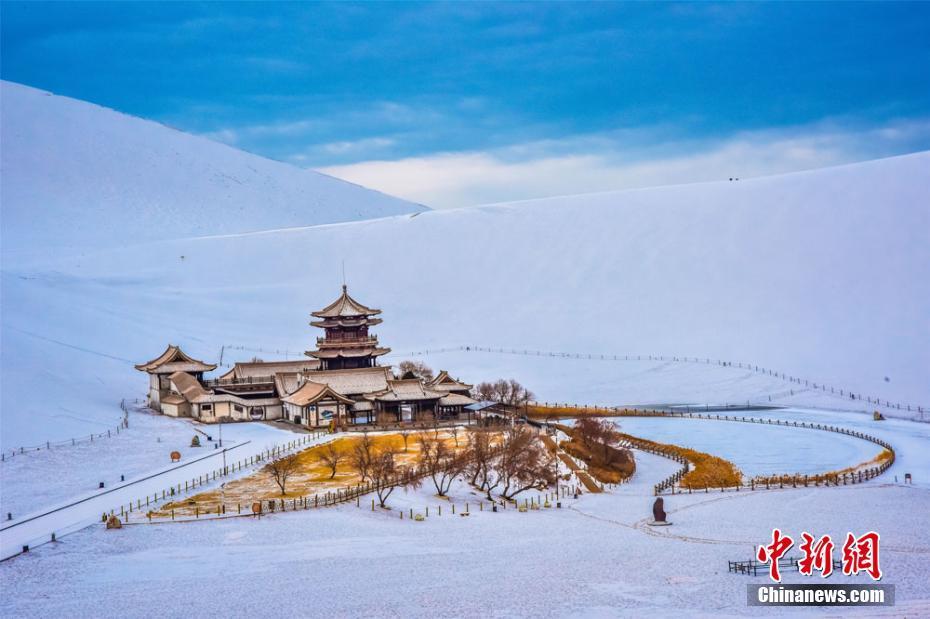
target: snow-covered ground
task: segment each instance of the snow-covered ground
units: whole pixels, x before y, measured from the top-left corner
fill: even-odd
[[[129,412],[130,427],[116,435],[94,441],[24,452],[7,459],[0,470],[0,511],[4,516],[0,529],[0,559],[15,555],[25,545],[32,547],[48,542],[53,533],[60,538],[98,520],[101,514],[121,507],[220,469],[226,464],[242,462],[269,449],[301,440],[305,446],[327,440],[326,436],[310,436],[293,432],[283,425],[259,423],[223,424],[221,448],[219,427],[142,412]],[[250,473],[246,467],[220,479],[225,480]],[[189,445],[195,433],[199,435],[203,447],[195,448]],[[180,462],[172,463],[169,456],[173,450],[182,453]]]
[[[673,418],[626,417],[615,421],[623,432],[655,441],[680,445],[722,457],[734,463],[741,471],[746,479],[758,475],[782,474],[787,473],[812,474],[838,470],[871,460],[881,452],[881,447],[861,439],[841,434],[800,428],[726,421]],[[761,417],[768,418],[767,411]]]
[[[563,507],[528,512],[476,510],[480,496],[458,483],[451,495],[459,513],[470,502],[470,517],[452,516],[449,502],[435,497],[428,482],[418,490],[396,491],[388,501],[393,510],[372,512],[368,503],[274,515],[258,521],[248,518],[178,524],[140,525],[109,532],[98,525],[0,564],[0,578],[20,595],[4,597],[0,610],[5,616],[37,616],[50,606],[67,615],[190,616],[191,598],[183,593],[196,583],[200,602],[216,613],[251,615],[273,609],[282,615],[319,614],[362,616],[731,616],[770,614],[815,616],[882,615],[885,609],[751,609],[746,606],[746,583],[764,583],[766,578],[727,574],[727,560],[748,560],[776,525],[795,537],[803,531],[839,537],[872,529],[881,532],[883,583],[896,585],[894,616],[926,616],[930,611],[930,584],[925,563],[930,552],[930,534],[923,522],[930,505],[928,486],[893,484],[897,466],[876,481],[856,486],[668,496],[665,504],[673,526],[657,529],[645,525],[651,514],[652,484],[677,469],[669,460],[637,452],[638,470],[632,482],[604,494],[563,500]],[[918,479],[930,477],[930,463],[923,454],[923,425],[898,421],[883,430],[905,458],[917,458],[913,472]],[[427,505],[432,508],[425,523],[399,519],[400,510],[422,513]],[[299,586],[281,575],[319,575]],[[867,578],[833,575],[828,582],[868,582]],[[816,413],[835,424],[849,415]],[[790,572],[784,582],[814,582]],[[810,433],[829,441],[829,433]],[[434,507],[444,505],[441,518]]]
[[[134,411],[129,414],[130,427],[108,438],[26,452],[11,457],[0,466],[0,509],[5,517],[9,511],[17,518],[80,494],[97,490],[101,481],[108,488],[119,485],[121,475],[127,480],[169,465],[171,451],[181,452],[182,462],[212,453],[219,440],[219,426],[193,423],[190,419],[177,419],[151,413]],[[248,454],[300,437],[285,426],[275,427],[262,423],[239,423],[223,425],[223,446],[230,448],[248,441],[252,443]],[[202,447],[190,447],[194,434],[200,437]],[[211,442],[198,429],[211,437]]]

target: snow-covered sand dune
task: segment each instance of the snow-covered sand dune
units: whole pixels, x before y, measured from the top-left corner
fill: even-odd
[[[75,254],[62,251],[3,262],[3,445],[71,435],[72,427],[51,420],[67,407],[70,417],[96,418],[123,398],[142,395],[145,381],[130,365],[158,354],[169,341],[193,354],[216,362],[223,344],[294,352],[307,349],[317,334],[306,324],[309,311],[326,306],[338,293],[344,260],[350,292],[363,302],[382,308],[385,322],[376,329],[383,342],[401,352],[470,344],[614,354],[667,354],[750,362],[872,396],[926,407],[930,401],[930,206],[930,152],[884,160],[755,180],[668,187],[454,210],[269,232],[178,239]],[[508,374],[524,381],[544,400],[614,403],[722,401],[757,400],[759,393],[782,394],[793,405],[826,405],[823,393],[788,396],[789,384],[760,377],[735,380],[736,369],[677,369],[677,364],[624,365],[461,353],[431,360],[472,382]]]
[[[343,221],[422,211],[423,207],[325,175],[247,153],[228,146],[98,106],[4,81],[0,87],[0,126],[2,130],[2,157],[3,249],[4,253],[44,250],[49,246],[96,247],[183,236],[246,231]]]

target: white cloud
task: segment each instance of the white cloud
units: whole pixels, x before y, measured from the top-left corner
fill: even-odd
[[[660,150],[675,153],[659,155],[644,149],[640,135],[634,150],[624,150],[625,140],[617,135],[580,137],[564,140],[529,143],[495,151],[447,153],[389,161],[369,161],[320,169],[325,173],[437,208],[441,208],[658,185],[720,180],[732,177],[746,178],[828,166],[917,150],[930,136],[930,119],[895,122],[868,128],[845,128],[835,121],[788,129],[740,133],[723,141],[669,145]]]

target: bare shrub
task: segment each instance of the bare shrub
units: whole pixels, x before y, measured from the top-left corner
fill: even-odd
[[[470,483],[487,494],[488,499],[492,500],[491,491],[499,485],[500,480],[496,474],[494,466],[495,452],[493,444],[493,433],[489,430],[481,428],[469,428],[468,433],[468,444],[465,451],[465,457],[467,461],[466,470]]]
[[[422,471],[429,475],[433,482],[439,496],[445,496],[455,478],[461,473],[465,466],[464,457],[448,446],[444,440],[435,436],[424,434],[419,437],[420,449],[420,464]]]
[[[421,379],[426,382],[434,380],[434,374],[433,370],[422,362],[409,360],[405,360],[398,364],[398,369],[403,379],[408,377]]]
[[[370,469],[371,469],[374,452],[374,443],[369,435],[366,432],[355,444],[349,456],[349,462],[353,469],[357,471],[360,477],[363,482],[371,478]]]
[[[297,454],[291,454],[273,459],[266,467],[281,490],[282,497],[286,494],[286,486],[288,479],[299,469],[299,462]]]
[[[514,406],[521,406],[534,399],[534,394],[514,379],[500,379],[493,382],[482,382],[473,388],[473,395],[476,399],[484,401],[491,401]]]
[[[493,465],[501,487],[501,496],[510,499],[529,488],[544,487],[556,482],[556,475],[553,463],[554,455],[541,444],[535,431],[523,426],[512,426],[504,431],[500,454],[494,461]]]
[[[376,493],[381,507],[385,507],[385,502],[400,482],[417,487],[420,482],[414,477],[408,476],[408,471],[396,463],[400,452],[395,446],[387,446],[375,451],[372,455],[369,472],[372,482],[375,486]]]
[[[330,469],[331,473],[330,479],[334,479],[338,466],[347,459],[347,455],[336,447],[335,442],[329,442],[323,449],[320,455],[320,458],[324,465]]]

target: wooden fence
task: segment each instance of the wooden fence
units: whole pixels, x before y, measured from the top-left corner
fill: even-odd
[[[929,406],[892,402],[887,399],[872,395],[866,395],[843,388],[828,385],[823,382],[797,377],[778,370],[769,369],[755,364],[715,359],[684,356],[654,355],[623,355],[596,353],[572,353],[496,347],[466,346],[442,348],[408,352],[408,356],[420,356],[445,352],[482,352],[530,356],[575,359],[610,361],[651,361],[689,363],[737,368],[780,379],[807,389],[833,394],[854,402],[863,402],[897,411],[913,413],[909,418],[919,421],[929,421],[924,418]],[[787,393],[793,395],[793,389]]]
[[[149,511],[160,502],[179,499],[185,493],[212,483],[217,480],[305,446],[322,436],[328,435],[328,432],[312,432],[292,441],[264,450],[258,454],[234,462],[213,470],[190,480],[134,500],[110,510],[109,514],[103,515],[117,515],[127,518],[134,513]]]
[[[891,456],[876,466],[854,471],[829,475],[800,476],[791,474],[771,475],[764,484],[764,489],[783,488],[787,486],[797,487],[801,485],[807,487],[813,482],[815,486],[828,485],[832,481],[833,485],[844,485],[860,483],[875,478],[883,473],[894,463],[895,453],[891,445],[886,441],[865,433],[836,426],[795,421],[766,419],[741,416],[715,415],[700,413],[686,412],[642,411],[642,415],[632,411],[628,416],[666,417],[690,418],[739,422],[811,429],[833,432],[850,436],[871,442],[890,452]],[[644,450],[683,463],[683,468],[654,486],[656,496],[666,491],[672,494],[685,492],[679,484],[684,475],[689,471],[689,462],[672,451],[658,448]],[[722,492],[729,488],[739,492],[741,488],[753,491],[763,489],[763,484],[757,483],[754,479],[745,484],[718,488]],[[638,449],[642,449],[635,441],[631,441]],[[693,488],[688,488],[688,493],[693,492]],[[778,480],[776,485],[773,479]]]
[[[74,446],[79,443],[99,441],[105,438],[111,438],[120,435],[121,431],[129,428],[128,406],[125,399],[120,401],[120,407],[123,412],[123,418],[118,425],[104,431],[67,439],[55,441],[47,441],[42,444],[30,446],[23,446],[12,449],[0,451],[0,462],[3,462],[16,456],[38,451],[49,450],[53,447],[68,446]],[[138,404],[138,399],[134,401]]]

